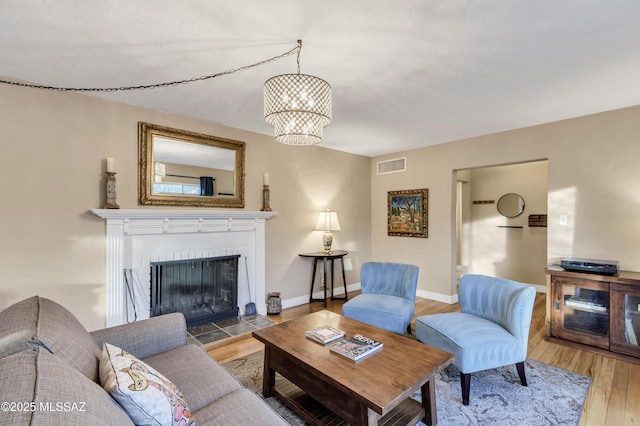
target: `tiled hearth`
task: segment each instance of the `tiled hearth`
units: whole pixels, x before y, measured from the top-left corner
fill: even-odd
[[[252,316],[243,316],[235,318],[222,320],[215,322],[187,329],[189,343],[193,343],[199,345],[204,345],[231,337],[251,332],[255,330],[276,324],[276,322],[263,315],[256,315]]]

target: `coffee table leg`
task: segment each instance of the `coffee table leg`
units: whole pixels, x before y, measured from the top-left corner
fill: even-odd
[[[358,404],[351,414],[354,416],[354,421],[358,424],[370,426],[378,425],[381,416],[377,413],[363,404]]]
[[[425,416],[423,421],[426,425],[433,426],[437,424],[436,396],[435,395],[435,378],[433,378],[430,380],[421,387],[422,404],[425,412]]]
[[[263,372],[263,390],[262,392],[264,397],[270,397],[272,388],[275,384],[275,377],[276,371],[270,368],[270,347],[267,345],[265,345],[264,361]]]
[[[380,416],[379,414],[370,409],[367,409],[368,418],[367,419],[367,425],[370,426],[376,426],[379,424]]]

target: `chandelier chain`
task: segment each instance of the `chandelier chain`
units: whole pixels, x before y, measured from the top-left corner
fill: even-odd
[[[298,39],[297,42],[298,43],[297,50],[297,73],[300,74],[300,57],[302,46],[302,40]]]
[[[0,79],[0,83],[17,86],[39,89],[68,92],[112,92],[151,89],[173,86],[211,79],[217,77],[243,71],[270,63],[289,56],[297,52],[298,75],[300,72],[300,53],[302,42],[298,39],[298,45],[294,48],[286,52],[268,59],[264,60],[248,65],[228,70],[213,74],[176,81],[144,85],[125,86],[102,88],[88,88],[60,87],[27,83],[18,82]]]

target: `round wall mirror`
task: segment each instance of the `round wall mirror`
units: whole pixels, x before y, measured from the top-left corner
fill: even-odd
[[[497,205],[497,209],[501,215],[509,218],[513,218],[518,216],[523,213],[525,207],[525,203],[523,198],[519,195],[514,193],[509,193],[502,196],[498,201]]]

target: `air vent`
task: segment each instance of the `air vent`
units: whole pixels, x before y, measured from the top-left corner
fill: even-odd
[[[382,161],[377,163],[377,175],[406,171],[406,157],[402,157],[404,158],[399,158],[390,160]]]

